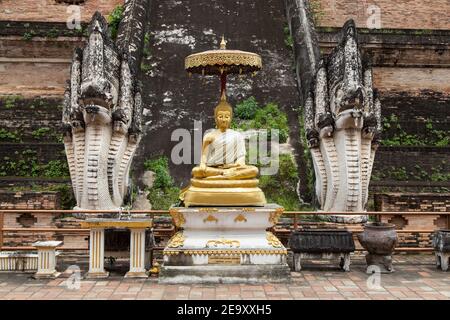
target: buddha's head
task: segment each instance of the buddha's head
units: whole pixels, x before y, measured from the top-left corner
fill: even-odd
[[[214,112],[215,120],[217,128],[224,132],[225,131],[229,128],[230,128],[231,123],[233,114],[233,110],[231,105],[224,99],[221,99],[220,103],[217,105]]]

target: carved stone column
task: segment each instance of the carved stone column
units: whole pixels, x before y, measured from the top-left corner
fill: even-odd
[[[105,231],[103,227],[98,229],[90,229],[90,239],[89,262],[89,270],[87,278],[105,278],[109,276],[109,273],[104,270],[104,237]]]
[[[129,272],[124,277],[137,278],[147,278],[148,274],[145,268],[145,229],[136,229],[132,228],[130,231],[130,267]]]

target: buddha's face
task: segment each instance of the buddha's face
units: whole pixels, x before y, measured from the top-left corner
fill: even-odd
[[[229,128],[231,123],[232,117],[231,112],[227,111],[218,111],[216,117],[216,124],[219,129],[223,131],[224,131]]]

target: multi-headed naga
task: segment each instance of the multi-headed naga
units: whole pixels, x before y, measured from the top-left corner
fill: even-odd
[[[381,112],[380,102],[372,85],[372,70],[367,60],[363,65],[358,44],[355,24],[350,20],[343,27],[341,41],[328,57],[319,61],[313,85],[305,103],[305,124],[308,143],[311,151],[316,177],[316,193],[321,209],[325,211],[363,211],[368,201],[368,188],[376,150],[378,145],[381,128],[380,122]]]
[[[88,42],[84,49],[75,49],[71,71],[70,82],[66,90],[63,116],[64,132],[64,143],[74,192],[78,209],[116,209],[121,207],[129,185],[128,177],[132,158],[141,137],[141,125],[142,101],[139,86],[134,79],[129,57],[125,50],[120,51],[110,37],[108,31],[108,24],[101,14],[96,13],[90,22]]]

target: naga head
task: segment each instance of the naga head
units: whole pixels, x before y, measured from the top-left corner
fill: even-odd
[[[345,24],[342,30],[342,36],[341,41],[338,46],[334,49],[328,58],[328,63],[327,67],[330,104],[330,110],[335,116],[337,120],[341,117],[356,119],[362,117],[362,112],[366,95],[363,82],[361,57],[357,39],[356,27],[353,20],[349,20]],[[351,121],[345,121],[348,125],[352,123]],[[353,121],[357,126],[357,121]]]
[[[83,52],[82,67],[79,103],[82,112],[86,123],[92,122],[99,123],[107,123],[111,122],[112,114],[118,103],[119,92],[120,60],[115,45],[111,39],[108,32],[108,24],[105,19],[100,13],[96,12],[91,21],[89,28],[89,36],[88,43]]]
[[[348,20],[341,31],[341,41],[328,56],[322,58],[318,61],[315,75],[305,105],[306,127],[308,142],[311,147],[318,145],[317,138],[321,139],[332,136],[334,131],[349,128],[361,129],[368,138],[375,137],[380,130],[380,110],[379,99],[377,104],[372,84],[372,70],[370,57],[366,56],[362,60],[357,38],[357,33],[354,20]]]

